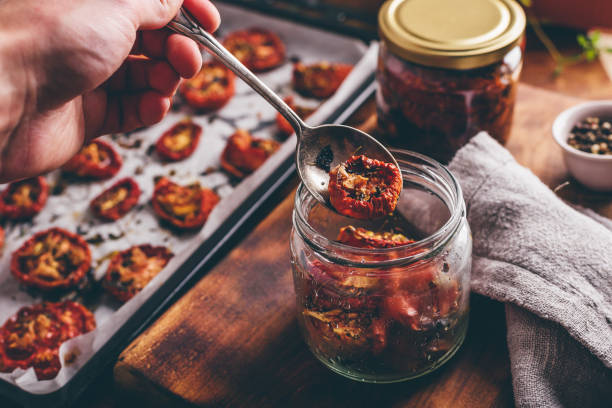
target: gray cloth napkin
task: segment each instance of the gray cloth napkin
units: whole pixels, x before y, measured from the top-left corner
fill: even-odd
[[[532,173],[517,163],[509,152],[487,134],[481,132],[457,153],[449,167],[459,181],[462,188],[474,242],[474,254],[471,286],[475,292],[506,303],[507,336],[516,405],[520,407],[589,407],[612,406],[612,223],[590,211],[579,211],[565,204]]]

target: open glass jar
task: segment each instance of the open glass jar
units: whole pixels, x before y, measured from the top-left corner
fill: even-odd
[[[335,372],[356,380],[370,382],[395,382],[414,378],[434,370],[448,360],[462,344],[467,329],[472,242],[460,187],[452,174],[437,162],[418,154],[401,150],[392,150],[403,174],[403,190],[394,214],[382,219],[361,221],[339,215],[317,202],[302,184],[296,194],[291,243],[293,274],[297,303],[298,321],[308,346],[318,359]],[[339,231],[349,225],[362,231],[387,232],[411,237],[415,242],[391,248],[360,248],[335,241]]]
[[[525,17],[524,12],[515,0],[389,0],[379,11],[380,46],[377,79],[379,86],[377,94],[378,119],[388,144],[420,152],[447,163],[457,150],[479,131],[486,131],[503,144],[509,137],[518,82],[523,60]]]

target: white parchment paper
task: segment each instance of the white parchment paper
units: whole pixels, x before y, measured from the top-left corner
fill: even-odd
[[[93,304],[86,304],[95,314],[97,329],[63,344],[59,351],[63,368],[54,380],[38,381],[32,369],[24,370],[18,369],[8,374],[0,373],[0,379],[14,384],[31,393],[42,394],[53,392],[63,386],[84,364],[166,280],[224,221],[256,187],[295,151],[295,136],[288,138],[277,153],[253,174],[236,185],[220,168],[219,158],[228,138],[237,128],[247,129],[257,137],[276,138],[275,110],[245,84],[237,79],[236,95],[222,110],[211,114],[198,115],[176,97],[172,112],[160,123],[134,133],[103,136],[123,156],[123,167],[113,179],[101,182],[70,182],[60,194],[51,195],[44,210],[28,223],[5,223],[6,243],[0,261],[0,325],[21,307],[42,301],[37,294],[25,291],[9,272],[10,254],[34,233],[55,226],[79,233],[86,239],[100,237],[104,240],[98,244],[91,244],[93,275],[97,281],[105,274],[109,253],[143,243],[168,246],[175,255],[168,265],[135,297],[123,305],[104,294],[95,296]],[[307,122],[314,125],[321,123],[357,89],[376,68],[376,46],[367,47],[359,41],[226,5],[217,3],[223,22],[218,34],[221,38],[230,31],[251,27],[265,27],[277,33],[286,44],[288,60],[283,66],[260,75],[263,81],[282,96],[291,94],[292,58],[312,63],[323,60],[358,64],[336,94],[320,106]],[[156,176],[165,176],[181,184],[198,181],[204,186],[215,189],[222,199],[200,232],[178,234],[160,226],[149,203]],[[137,181],[142,191],[138,206],[117,222],[104,223],[95,219],[87,210],[90,200],[119,179],[129,176]],[[204,128],[198,148],[191,157],[181,162],[165,164],[156,157],[151,148],[162,133],[187,115]],[[51,187],[55,186],[56,194],[63,182],[58,171],[46,176]],[[302,105],[318,106],[320,102],[297,97]],[[67,354],[76,355],[75,361],[68,365],[63,362]]]

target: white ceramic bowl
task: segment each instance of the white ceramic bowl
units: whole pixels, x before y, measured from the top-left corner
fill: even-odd
[[[590,116],[595,116],[608,118],[612,118],[612,100],[595,101],[587,102],[572,107],[564,111],[558,115],[553,124],[552,129],[553,136],[556,141],[563,150],[564,159],[569,171],[575,179],[590,189],[598,191],[612,191],[612,155],[596,155],[578,150],[568,145],[567,140],[569,134],[574,125],[578,122]]]

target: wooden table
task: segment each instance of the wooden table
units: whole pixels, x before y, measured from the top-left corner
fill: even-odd
[[[235,248],[178,302],[123,353],[116,369],[117,381],[115,385],[110,369],[101,374],[80,399],[77,405],[104,408],[140,405],[181,406],[188,400],[205,405],[260,406],[274,405],[295,406],[497,406],[513,406],[511,382],[506,344],[503,304],[473,295],[470,329],[464,346],[447,365],[435,373],[413,382],[390,385],[360,384],[332,374],[312,357],[301,340],[294,318],[294,305],[286,300],[293,296],[288,261],[288,237],[294,180],[274,197],[267,211],[259,211],[255,229],[244,229],[234,244]],[[612,96],[612,86],[599,64],[582,64],[569,68],[558,78],[551,77],[553,65],[546,53],[533,39],[529,43],[522,83],[533,86],[521,88],[514,129],[528,127],[534,134],[513,134],[508,147],[521,163],[531,168],[548,186],[557,187],[568,179],[558,151],[549,138],[550,115],[581,98],[602,98]],[[612,218],[612,200],[610,195],[590,193],[572,182],[558,191],[564,198],[593,208]],[[352,123],[371,131],[375,123],[373,102],[369,101],[352,119]],[[574,48],[574,31],[560,30],[554,33],[555,41],[568,53]],[[253,283],[251,287],[244,287],[248,275],[263,271],[270,277],[266,285]],[[186,325],[183,315],[201,316],[200,322],[192,326]],[[240,309],[244,296],[252,296],[253,308]],[[254,326],[253,321],[260,322],[262,312],[271,318],[264,325]],[[249,337],[238,343],[233,336],[247,332]],[[543,95],[549,98],[547,104],[534,103]],[[544,88],[567,96],[542,94]],[[0,400],[0,407],[12,407],[8,402]],[[231,324],[227,324],[227,316],[232,316]],[[259,301],[263,298],[267,299],[265,306]]]

